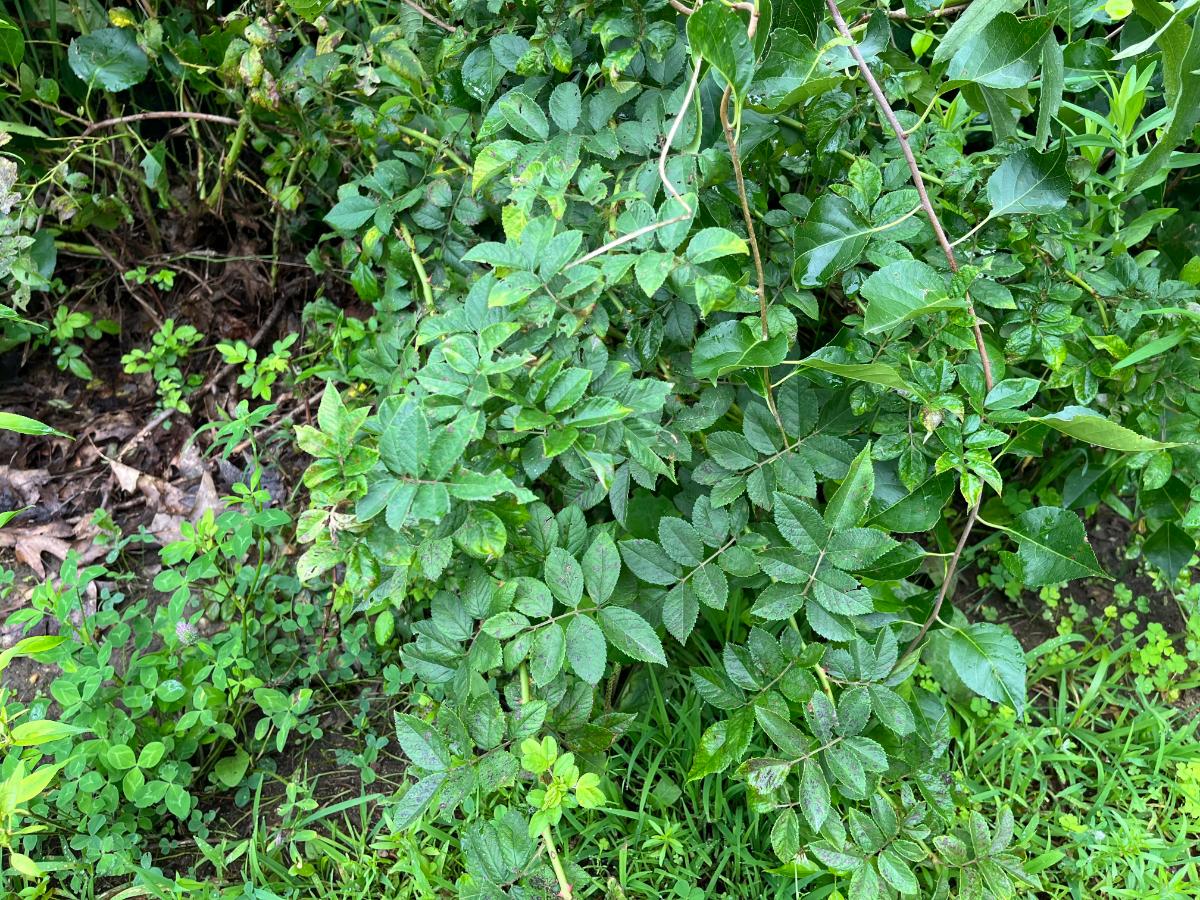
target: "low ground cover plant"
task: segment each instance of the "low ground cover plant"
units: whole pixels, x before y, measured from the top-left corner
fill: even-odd
[[[4,344],[95,392],[109,371],[150,413],[116,438],[85,434],[112,488],[64,532],[11,504],[17,562],[62,558],[43,578],[10,578],[12,643],[0,662],[51,666],[43,687],[4,698],[2,860],[14,893],[89,896],[128,889],[166,896],[831,897],[1187,896],[1198,810],[1191,704],[1200,616],[1190,578],[1200,520],[1195,381],[1200,266],[1193,147],[1200,102],[1200,43],[1194,3],[875,5],[787,0],[563,4],[320,2],[101,9],[30,1],[0,19],[0,271],[9,278]],[[66,454],[67,439],[21,413],[7,425]],[[65,401],[25,411],[67,433]],[[113,517],[147,503],[142,520]]]

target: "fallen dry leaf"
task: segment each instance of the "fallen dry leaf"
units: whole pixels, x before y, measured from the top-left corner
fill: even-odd
[[[42,488],[53,478],[45,468],[31,469],[17,469],[7,466],[0,466],[0,493],[8,491],[20,498],[20,506],[31,506],[36,505],[42,494]]]
[[[133,493],[137,491],[139,478],[143,475],[137,469],[114,460],[108,460],[109,464],[118,483],[123,491],[127,493]]]
[[[165,510],[157,512],[147,528],[163,545],[181,539],[180,524],[185,520],[194,524],[209,510],[219,513],[223,507],[211,474],[206,471],[201,477],[197,485],[195,494],[183,512]],[[180,497],[176,497],[176,511]]]
[[[17,560],[27,565],[41,578],[47,577],[42,555],[47,552],[61,562],[72,548],[72,543],[65,539],[74,537],[72,527],[65,522],[58,521],[27,528],[12,528],[0,529],[0,545],[14,548]]]

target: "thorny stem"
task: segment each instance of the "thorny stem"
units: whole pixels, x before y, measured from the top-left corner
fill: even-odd
[[[433,312],[434,304],[431,283],[422,259],[416,248],[415,242],[408,228],[404,223],[400,223],[398,233],[408,250],[415,269],[421,284],[421,288],[427,311]]]
[[[950,242],[929,198],[925,183],[908,140],[907,134],[897,119],[895,113],[853,39],[849,28],[838,7],[836,0],[825,0],[838,31],[849,43],[848,48],[872,94],[878,107],[888,122],[898,140],[906,160],[923,208],[928,218],[951,271],[957,273],[959,268]],[[967,301],[977,348],[980,356],[988,391],[994,385],[990,362],[986,352],[981,328],[972,303],[968,295]]]
[[[835,0],[825,0],[838,31],[849,43],[848,48],[877,105],[895,134],[907,163],[922,205],[951,271],[957,273],[958,266],[953,249],[930,199],[906,133],[896,117],[895,113],[857,46]],[[919,645],[938,616],[952,586],[958,564],[978,515],[982,498],[970,507],[967,519],[947,568],[931,612],[906,650],[902,659],[908,657]],[[969,296],[966,296],[967,308],[971,317],[976,346],[981,360],[986,388],[989,392],[994,384],[990,361],[987,354],[979,321]]]
[[[210,208],[218,208],[222,202],[224,191],[236,168],[249,129],[251,118],[248,105],[240,119],[232,139],[229,151],[219,172],[217,181],[206,200]]]
[[[942,607],[947,597],[962,553],[979,513],[981,501],[977,501],[968,511],[968,517],[947,567],[946,573],[930,613],[917,634],[908,646],[898,662],[897,667],[907,659],[917,648],[939,616]]]
[[[726,85],[719,107],[719,116],[725,138],[728,146],[743,218],[755,268],[757,283],[756,293],[759,300],[761,333],[763,342],[769,340],[768,311],[763,264],[745,184],[743,170],[737,144],[737,137],[730,122],[728,110],[732,86]],[[786,441],[786,432],[774,400],[769,372],[763,376],[764,396],[768,407]],[[758,4],[751,2],[733,3],[733,8],[750,12],[746,37],[753,39],[759,20]]]
[[[903,21],[907,21],[915,19],[919,20],[927,18],[947,18],[955,16],[968,8],[969,2],[950,6],[945,6],[928,11],[921,15],[913,16],[905,9],[889,10],[885,13],[889,19]],[[869,21],[870,15],[866,14],[857,21],[855,26],[864,24]]]
[[[542,830],[540,835],[555,874],[560,890],[558,896],[564,900],[570,900],[573,896],[573,888],[568,879],[559,854],[550,828],[547,824]],[[522,705],[528,703],[532,698],[530,679],[527,665],[523,661],[519,668],[519,674]]]
[[[472,170],[470,164],[449,146],[449,139],[441,140],[425,132],[395,123],[392,127],[400,133],[434,148],[445,155],[462,171],[469,174]]]

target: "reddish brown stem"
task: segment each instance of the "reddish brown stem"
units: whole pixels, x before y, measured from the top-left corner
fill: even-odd
[[[855,42],[850,30],[837,5],[836,0],[825,0],[838,31],[849,43],[848,49],[871,92],[877,105],[884,116],[899,142],[922,206],[931,225],[951,271],[957,273],[958,266],[953,249],[937,214],[932,205],[922,176],[905,131],[897,119],[895,113]],[[982,333],[972,302],[968,295],[967,302],[976,344],[981,359],[987,390],[993,387],[993,376]]]
[[[87,125],[81,136],[86,136],[96,131],[116,125],[146,120],[163,119],[186,119],[206,121],[224,125],[235,126],[239,124],[238,120],[225,116],[198,112],[184,111],[150,111],[107,119]]]
[[[430,13],[414,0],[403,0],[403,2],[433,24],[451,34],[456,33],[456,28],[453,26]]]
[[[978,516],[981,502],[975,502],[968,511],[968,517],[948,565],[946,573],[930,613],[917,634],[909,644],[900,660],[901,662],[912,654],[927,634],[933,623],[938,617],[950,590],[956,570],[967,541]]]
[[[957,273],[959,268],[953,250],[938,216],[929,198],[924,181],[907,137],[882,89],[863,57],[835,0],[825,0],[838,31],[849,43],[848,48],[877,105],[897,138],[908,166],[923,209],[931,225],[951,271]],[[972,504],[930,614],[906,650],[903,658],[907,658],[916,649],[938,617],[951,588],[959,562],[979,513],[981,500]],[[977,348],[982,364],[986,388],[989,392],[994,384],[992,371],[978,318],[968,294],[966,298]]]

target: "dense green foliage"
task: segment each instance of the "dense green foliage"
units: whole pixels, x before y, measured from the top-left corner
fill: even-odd
[[[1161,745],[1184,767],[1195,736],[1169,734],[1160,705],[1195,660],[1159,685],[1136,643],[1074,635],[1029,656],[1006,626],[954,607],[963,551],[996,587],[1038,590],[1107,575],[1088,542],[1085,520],[1103,506],[1139,524],[1132,552],[1167,589],[1186,584],[1200,524],[1200,364],[1200,211],[1188,145],[1200,110],[1200,30],[1194,4],[973,1],[968,8],[841,6],[862,64],[824,5],[814,2],[517,4],[453,0],[432,20],[411,4],[300,2],[146,14],[32,0],[0,22],[0,272],[10,281],[5,345],[46,347],[65,374],[91,380],[85,349],[114,324],[67,306],[56,253],[136,222],[158,243],[155,216],[201,205],[217,214],[252,182],[273,204],[273,245],[301,246],[312,270],[348,285],[370,314],[355,318],[323,296],[305,309],[306,342],[220,345],[246,393],[234,419],[211,425],[213,452],[224,455],[268,420],[276,380],[325,383],[314,422],[293,428],[308,463],[299,510],[277,509],[255,470],[230,503],[163,547],[153,591],[120,585],[131,547],[151,538],[114,532],[103,564],[65,564],[8,623],[40,632],[9,651],[58,665],[47,699],[7,705],[0,838],[10,876],[35,897],[51,882],[84,897],[112,876],[164,892],[242,896],[242,882],[293,896],[614,896],[1010,897],[1081,882],[1100,892],[1124,889],[1115,852],[1089,863],[1067,855],[1069,822],[1051,840],[1035,816],[1054,796],[1039,773],[1013,774],[1008,754],[1056,755],[1055,736],[1091,718],[1100,688],[1067,678],[1072,663],[1123,698],[1110,649],[1147,709],[1103,728],[1058,783],[1098,779],[1122,739]],[[321,711],[337,705],[352,721],[361,795],[322,806],[278,759],[292,741],[322,741]],[[168,319],[125,370],[153,376],[161,409],[186,414],[204,379],[184,372],[200,332]],[[1162,835],[1131,896],[1169,896],[1200,818],[1196,772],[1178,776],[1159,759],[1153,772],[1185,781],[1163,804],[1188,811]],[[201,112],[170,133],[138,119],[84,131],[92,122],[142,111]],[[403,784],[374,791],[372,766],[393,740],[404,756]],[[228,838],[216,794],[254,812],[253,834]],[[277,779],[288,791],[270,835],[258,833],[263,791]],[[1058,678],[1060,702],[1031,699],[1027,682]],[[869,90],[869,72],[895,108],[903,142]],[[141,267],[124,281],[170,287],[171,275]],[[1031,751],[1008,742],[1013,721],[1029,722]],[[167,860],[184,843],[200,854],[191,868]]]

